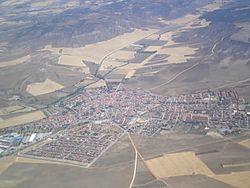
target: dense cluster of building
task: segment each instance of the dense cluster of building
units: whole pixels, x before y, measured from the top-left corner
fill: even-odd
[[[90,164],[104,151],[121,136],[123,132],[117,126],[110,124],[106,124],[94,123],[92,124],[88,124],[71,126],[70,128],[61,132],[45,143],[41,146],[30,150],[23,155],[26,155],[49,159],[55,159],[63,161],[68,161],[68,160],[72,161],[79,162],[86,164]]]
[[[106,88],[89,89],[68,98],[62,100],[45,110],[47,117],[42,120],[17,127],[6,128],[0,130],[0,151],[4,152],[8,154],[15,146],[15,151],[36,143],[42,140],[47,140],[36,146],[31,146],[19,153],[19,154],[38,158],[78,162],[86,164],[90,164],[96,160],[100,155],[122,135],[127,132],[148,136],[152,136],[164,130],[173,129],[177,127],[197,127],[204,130],[214,129],[223,134],[235,133],[242,130],[249,129],[249,125],[250,107],[238,96],[237,92],[232,90],[214,91],[205,91],[177,96],[168,97],[156,95],[148,91],[141,89],[121,89],[117,90]]]

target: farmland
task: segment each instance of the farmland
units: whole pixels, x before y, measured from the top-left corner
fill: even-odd
[[[10,114],[20,113],[25,112],[29,112],[35,110],[35,109],[31,107],[21,106],[15,105],[17,106],[11,106],[3,108],[0,109],[0,116],[6,116]]]
[[[249,139],[239,142],[240,144],[248,148],[250,148],[250,139]]]
[[[35,121],[37,121],[42,119],[46,116],[40,111],[35,111],[37,112],[32,112],[24,114],[25,115],[21,115],[11,118],[2,120],[1,122],[0,120],[0,128],[3,128],[13,126],[19,125],[32,122]]]
[[[176,176],[180,176],[196,174],[211,175],[213,174],[211,170],[198,158],[196,157],[194,153],[190,152],[185,152],[183,153],[178,153],[163,155],[165,156],[146,161],[147,166],[156,177],[160,178],[164,178]]]
[[[236,187],[246,188],[249,187],[250,183],[250,178],[249,180],[250,174],[250,172],[246,171],[247,172],[242,172],[229,174],[223,175],[217,175],[212,178],[214,178],[218,180],[226,183]]]
[[[2,62],[0,62],[0,68],[12,66],[24,63],[25,62],[30,59],[30,58],[29,54],[28,56],[25,56],[14,60]]]
[[[47,79],[43,82],[35,83],[33,83],[27,86],[27,92],[35,96],[43,95],[44,94],[53,92],[59,90],[63,88],[63,86],[51,80]]]
[[[186,0],[101,0],[81,1],[57,0],[53,1],[29,0],[2,0],[0,4],[0,138],[0,188],[53,188],[57,187],[92,188],[200,188],[221,187],[219,188],[249,187],[250,157],[250,134],[246,131],[250,130],[250,82],[249,13],[250,3],[246,1],[221,0],[204,0],[200,1]]]

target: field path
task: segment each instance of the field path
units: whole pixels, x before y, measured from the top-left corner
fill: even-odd
[[[133,176],[131,182],[129,186],[129,188],[132,188],[136,175],[137,168],[138,156],[138,151],[129,133],[127,133],[133,147],[135,152],[135,156],[134,167]]]
[[[139,154],[139,156],[142,160],[145,165],[148,169],[149,171],[155,178],[156,179],[151,181],[151,182],[159,180],[160,181],[165,184],[168,188],[172,188],[166,181],[160,178],[155,177],[154,175],[150,170],[147,165],[143,157],[138,150],[132,138],[128,132],[127,131],[128,136],[133,147],[135,151],[135,159],[134,170],[133,177],[130,184],[129,188],[132,188],[136,175],[137,168],[138,156]]]
[[[250,81],[250,78],[246,78],[246,79],[233,82],[228,83],[217,87],[213,88],[214,90],[221,89],[226,87],[235,86],[242,84],[242,83]]]

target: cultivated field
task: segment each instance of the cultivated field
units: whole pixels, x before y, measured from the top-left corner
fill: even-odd
[[[185,31],[199,28],[203,28],[209,26],[209,25],[211,22],[204,20],[206,19],[201,19],[197,18],[197,20],[194,20],[194,21],[187,24],[181,29],[181,31]]]
[[[79,56],[61,55],[63,56],[60,56],[58,63],[60,65],[65,65],[79,67],[86,67],[86,65],[82,62],[83,58]]]
[[[158,51],[159,54],[166,54],[170,56],[165,59],[167,59],[169,63],[173,64],[178,63],[183,63],[187,62],[187,60],[191,58],[190,56],[195,54],[198,49],[199,48],[193,48],[186,46],[183,46],[179,47],[166,47],[159,50]]]
[[[196,174],[212,175],[213,174],[211,170],[197,157],[196,158],[195,153],[191,152],[184,152],[180,153],[168,154],[158,158],[151,159],[146,161],[146,163],[148,167],[155,176],[159,178],[163,178],[176,176],[180,176]]]
[[[187,176],[182,176],[166,178],[165,180],[171,187],[178,188],[217,188],[235,188],[234,186],[230,186],[229,184],[224,183],[220,181],[204,175],[191,175]]]
[[[0,68],[12,66],[16,65],[21,64],[30,59],[30,55],[26,55],[28,56],[25,56],[21,58],[19,58],[15,60],[3,62],[0,62]]]
[[[85,88],[87,89],[98,88],[106,86],[106,82],[104,80],[101,80],[97,81],[97,82],[90,85]]]
[[[241,23],[236,23],[235,25],[239,28],[241,28],[237,33],[233,34],[230,38],[234,40],[246,43],[250,43],[250,22],[245,22]]]
[[[162,34],[160,39],[163,40],[164,40],[168,41],[167,46],[170,46],[175,44],[177,43],[173,41],[173,37],[176,32],[167,32],[163,34]]]
[[[37,111],[35,112],[27,113],[23,115],[18,116],[11,118],[0,121],[0,128],[2,128],[14,126],[23,124],[31,122],[40,120],[46,117],[45,116],[42,111]]]
[[[16,156],[15,163],[31,164],[50,164],[59,165],[68,166],[81,168],[85,168],[85,167],[77,165],[78,164],[74,164],[66,163],[58,161],[46,160],[31,158],[22,157],[18,156],[17,158]]]
[[[134,58],[135,56],[135,51],[130,51],[120,50],[116,52],[111,55],[110,55],[108,59],[115,60],[123,61],[127,61]]]
[[[115,187],[124,188],[128,188],[130,181],[132,177],[133,170],[133,166],[127,167],[108,168],[86,169],[65,165],[47,164],[37,164],[19,163],[15,163],[9,167],[4,173],[0,175],[0,188],[33,188],[31,187],[40,188],[53,188],[58,187],[63,188],[67,188],[71,187],[76,188],[96,188],[94,187],[107,188]]]
[[[245,140],[238,143],[250,149],[250,139]]]
[[[155,34],[151,35],[145,39],[158,40],[159,36],[158,34]]]
[[[27,87],[26,91],[32,95],[35,96],[37,96],[45,94],[54,92],[63,88],[64,88],[64,86],[53,81],[48,79],[47,78],[44,82],[34,83],[27,85]]]
[[[167,23],[177,25],[183,25],[188,24],[188,23],[193,21],[197,19],[199,16],[200,15],[188,14],[184,16],[173,20],[168,21]]]
[[[222,175],[217,175],[213,176],[213,178],[223,182],[231,185],[236,187],[243,188],[249,188],[250,182],[250,171],[245,171],[247,172],[240,172],[228,174]]]
[[[105,60],[100,68],[100,70],[106,70],[121,66],[125,65],[126,63],[125,62],[110,60]]]
[[[163,47],[161,46],[150,46],[146,48],[145,51],[149,51],[152,52],[157,51]]]
[[[11,106],[3,108],[0,109],[0,116],[2,116],[12,114],[18,113],[29,112],[35,110],[35,109],[31,107],[22,106],[14,105],[16,106]]]
[[[8,157],[0,158],[0,175],[10,166],[12,165],[16,158],[17,157],[10,156]]]
[[[136,70],[130,70],[125,77],[125,79],[129,79],[133,77],[136,72]]]
[[[137,29],[130,33],[126,33],[122,35],[120,35],[109,40],[104,41],[93,44],[87,45],[85,47],[77,48],[63,48],[62,55],[80,56],[82,57],[84,61],[88,61],[98,63],[102,60],[102,58],[116,51],[118,51],[122,48],[127,46],[141,39],[146,37],[148,35],[157,31],[157,30],[154,29],[142,30]],[[48,46],[43,50],[48,50],[54,53],[59,54],[59,48],[50,48],[50,46]],[[117,52],[119,53],[127,53],[124,56],[129,56],[130,58],[131,54],[130,53],[122,52]]]

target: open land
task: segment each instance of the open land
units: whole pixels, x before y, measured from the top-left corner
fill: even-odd
[[[239,173],[235,173],[223,175],[217,175],[212,178],[214,178],[220,181],[224,182],[228,184],[236,187],[247,188],[250,184],[250,179],[249,181],[250,173],[250,172],[237,172]]]
[[[118,55],[123,52],[118,51],[126,46],[139,40],[145,36],[149,35],[152,33],[158,31],[153,29],[149,29],[147,30],[136,30],[130,33],[126,33],[122,35],[116,37],[109,40],[104,41],[93,44],[87,45],[85,47],[79,48],[63,48],[62,55],[79,56],[83,57],[82,61],[89,61],[98,64],[101,62],[102,58],[111,53],[115,51],[117,51]],[[47,48],[44,50],[49,50],[52,52],[56,52],[57,54],[60,49],[54,48]],[[132,56],[128,54],[131,54],[125,52],[125,56],[131,57],[129,56]]]
[[[32,112],[24,114],[25,115],[21,115],[11,118],[2,120],[1,122],[0,120],[0,127],[3,128],[13,126],[19,125],[31,122],[40,120],[44,118],[46,116],[40,111],[35,111],[37,112]]]
[[[43,82],[35,83],[33,83],[27,86],[27,92],[35,96],[42,95],[48,93],[55,92],[53,91],[59,90],[63,88],[63,86],[51,80],[47,79]]]
[[[250,139],[249,139],[239,142],[240,144],[248,148],[250,148]]]
[[[213,174],[209,168],[201,161],[196,157],[194,153],[190,152],[185,152],[181,153],[177,153],[165,155],[161,157],[145,161],[148,167],[155,176],[160,178],[164,178],[176,176],[180,176],[196,174],[203,174],[208,176],[212,174]]]
[[[200,187],[202,184],[202,187],[207,188],[213,187],[226,188],[233,188],[235,187],[231,185],[209,177],[202,175],[192,175],[188,176],[181,176],[168,178],[166,181],[173,187],[180,188],[187,188]]]
[[[30,188],[34,186],[41,188],[45,186],[49,188],[56,187],[68,187],[72,186],[77,188],[78,187],[82,187],[83,185],[87,187],[99,187],[108,188],[114,186],[124,188],[128,187],[128,183],[131,177],[131,168],[127,167],[122,167],[111,169],[84,169],[76,167],[72,167],[60,165],[56,165],[50,164],[49,165],[43,164],[32,164],[16,163],[10,167],[0,178],[1,183],[0,187],[2,188],[11,187]],[[16,177],[14,181],[11,177],[14,175]],[[32,181],[29,181],[31,177]],[[95,180],[98,179],[98,181]]]
[[[3,108],[0,109],[0,116],[3,116],[11,114],[26,112],[29,112],[35,110],[34,108],[30,107],[23,106],[19,106],[15,105],[17,106],[11,106]]]
[[[77,56],[63,55],[61,56],[60,57],[58,63],[60,65],[66,65],[78,67],[82,67],[84,66],[83,61],[82,63],[83,58]]]
[[[4,157],[6,158],[1,158],[0,161],[0,175],[10,166],[12,165],[16,158],[17,157]]]
[[[9,9],[8,16],[0,15],[1,25],[9,33],[6,38],[0,37],[0,78],[6,79],[0,86],[0,124],[0,156],[16,155],[16,158],[2,158],[5,165],[0,165],[0,187],[72,187],[157,187],[199,187],[203,185],[209,187],[244,187],[249,185],[250,155],[248,144],[249,136],[243,133],[249,129],[249,106],[246,102],[249,88],[249,49],[247,15],[244,11],[249,10],[242,1],[238,5],[215,2],[207,6],[208,0],[201,3],[186,1],[188,8],[184,10],[172,1],[148,3],[144,0],[128,6],[126,1],[112,2],[106,1],[66,2],[16,1],[1,2],[0,10]],[[145,20],[142,13],[133,15],[136,5],[143,6],[150,17]],[[27,16],[25,20],[15,19],[15,15]],[[224,13],[232,19],[230,24],[224,17]],[[33,25],[33,17],[37,18],[37,23]],[[69,25],[70,29],[60,29]],[[236,10],[236,16],[230,16]]]
[[[242,42],[246,43],[250,43],[249,35],[250,29],[249,22],[245,22],[241,23],[236,23],[235,25],[239,28],[241,29],[236,33],[231,36],[231,39]]]
[[[4,62],[0,62],[0,68],[12,66],[16,65],[21,64],[30,59],[30,56],[29,55],[15,60]]]

